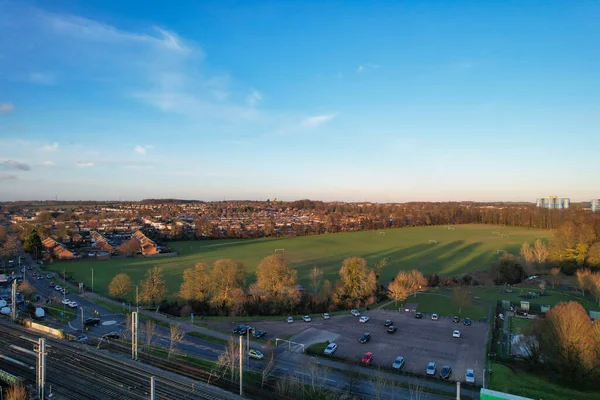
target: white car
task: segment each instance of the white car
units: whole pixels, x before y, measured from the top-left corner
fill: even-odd
[[[361,316],[359,320],[360,323],[366,323],[368,322],[370,318],[367,316]]]
[[[325,348],[324,353],[326,355],[331,355],[336,351],[338,346],[335,343],[331,343]]]
[[[455,338],[460,338],[461,334],[462,333],[458,330],[454,330],[452,335],[454,339]]]
[[[435,375],[436,370],[436,366],[435,362],[429,362],[427,366],[426,373],[428,375]]]
[[[311,322],[311,320],[312,320],[310,316],[306,315],[302,317],[303,321],[306,322]]]
[[[359,317],[360,316],[360,312],[358,310],[354,309],[352,311],[351,309],[351,314],[356,317]]]
[[[470,383],[474,384],[475,382],[475,377],[473,369],[466,369],[465,378],[466,383]]]
[[[287,318],[287,323],[293,323],[294,321],[292,317],[290,316],[288,317]]]
[[[78,307],[78,303],[75,301],[70,301],[68,304],[69,307],[72,308],[76,308]]]
[[[323,313],[323,315],[322,313],[323,319],[330,319],[330,315],[327,313]]]
[[[53,288],[57,291],[61,291],[62,289],[62,287],[58,285],[57,285]]]
[[[61,304],[68,305],[72,302],[68,299],[66,298],[61,301],[63,303]]]
[[[395,359],[395,360],[392,365],[393,368],[398,370],[402,369],[405,364],[405,360],[403,357],[399,356]]]
[[[432,314],[431,319],[435,321],[437,321],[439,318],[440,317],[436,314]]]

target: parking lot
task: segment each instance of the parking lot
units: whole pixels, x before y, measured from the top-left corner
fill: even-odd
[[[349,314],[331,316],[329,320],[314,318],[309,324],[299,320],[291,324],[275,321],[255,322],[256,328],[268,330],[270,338],[280,335],[288,335],[296,333],[291,340],[308,345],[329,340],[335,342],[339,347],[334,356],[359,362],[365,352],[372,352],[374,356],[374,366],[390,367],[397,356],[403,356],[406,361],[403,371],[424,375],[428,362],[433,361],[437,364],[436,377],[444,365],[452,366],[452,375],[450,379],[464,381],[464,375],[467,368],[473,368],[476,376],[476,384],[481,385],[485,358],[485,351],[489,327],[488,323],[473,321],[472,326],[464,326],[461,319],[460,323],[454,323],[451,318],[443,317],[436,321],[431,320],[430,315],[424,315],[422,319],[414,319],[414,313],[382,310],[373,310],[362,314],[371,317],[367,323],[359,323],[359,319]],[[397,332],[390,334],[384,324],[385,319],[392,319],[398,328]],[[359,337],[367,332],[371,333],[371,340],[365,344],[359,344]],[[461,338],[452,338],[452,331],[458,328],[461,332]]]

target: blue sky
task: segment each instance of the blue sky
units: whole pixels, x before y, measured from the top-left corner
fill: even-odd
[[[527,200],[554,194],[578,201],[600,197],[600,4],[596,1],[471,1],[342,2],[290,1],[199,2],[119,1],[56,1],[48,2],[0,1],[0,146],[0,200],[39,199],[137,199],[163,197],[212,200],[278,198],[362,201]]]

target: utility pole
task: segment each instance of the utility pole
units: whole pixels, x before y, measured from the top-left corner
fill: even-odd
[[[36,378],[37,394],[40,399],[45,399],[44,390],[45,385],[46,363],[46,347],[44,338],[39,338],[38,342],[37,351],[37,363]]]
[[[17,306],[16,302],[17,286],[17,279],[14,279],[13,281],[11,297],[12,303],[12,307],[11,311],[12,315],[12,321],[15,322],[16,320],[16,312]]]
[[[461,387],[461,382],[459,381],[457,381],[456,384],[457,385],[456,400],[460,400],[461,399],[461,395],[460,391]]]
[[[242,336],[239,336],[239,362],[240,376],[240,380],[239,395],[242,396],[243,394],[242,384],[243,380],[243,358],[242,353],[243,355],[243,340]]]
[[[139,300],[138,285],[136,285],[136,312],[139,312]]]
[[[151,387],[150,396],[150,400],[155,400],[155,377],[153,376],[151,376],[151,380],[150,383]]]
[[[138,313],[134,311],[131,315],[132,321],[132,359],[134,360],[138,360]]]
[[[482,388],[486,389],[485,388],[485,381],[486,373],[486,369],[483,369],[483,379]]]
[[[81,324],[82,336],[84,333],[84,310],[82,306],[80,306],[81,314]]]
[[[92,275],[92,293],[94,293],[94,270],[93,268],[91,269]]]

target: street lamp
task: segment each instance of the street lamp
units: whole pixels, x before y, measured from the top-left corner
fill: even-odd
[[[140,313],[139,312],[139,298],[138,289],[138,285],[134,285],[136,286],[136,312]]]

